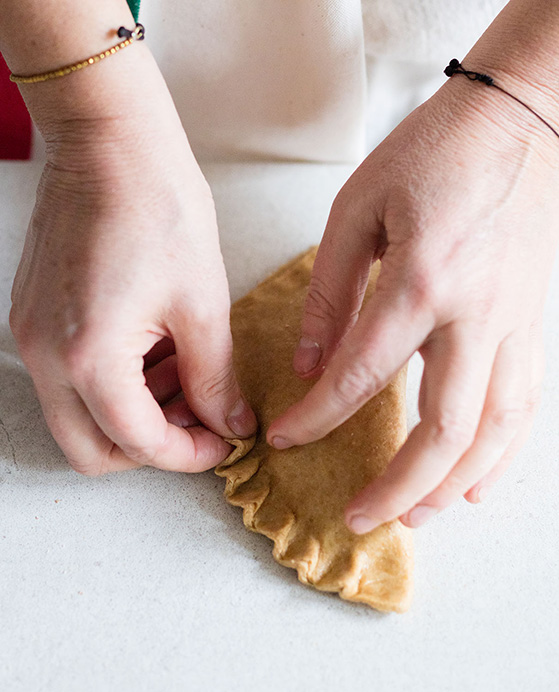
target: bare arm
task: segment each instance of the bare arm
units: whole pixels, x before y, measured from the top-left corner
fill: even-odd
[[[241,393],[232,367],[228,288],[220,251],[212,196],[193,155],[169,92],[145,41],[134,44],[107,59],[68,76],[43,83],[20,86],[29,109],[46,140],[48,157],[12,293],[10,322],[25,364],[31,373],[49,428],[75,469],[90,474],[149,465],[172,470],[195,471],[213,466],[226,456],[230,448],[221,438],[250,435],[257,424]],[[12,72],[29,74],[50,70],[76,61],[115,45],[118,26],[134,27],[133,19],[125,0],[0,0],[0,47]]]
[[[0,0],[0,49],[13,73],[32,74],[50,70],[79,60],[112,46],[116,41],[116,29],[122,25],[133,29],[134,21],[125,0],[87,0],[77,3],[70,0]],[[133,96],[134,84],[128,83],[140,67],[144,69],[150,61],[148,46],[139,44],[119,55],[80,73],[79,78],[53,80],[40,85],[22,85],[21,90],[33,118],[41,129],[48,128],[52,123],[69,118],[109,117],[118,112],[127,97]],[[122,96],[121,103],[111,91],[111,85],[118,86]]]

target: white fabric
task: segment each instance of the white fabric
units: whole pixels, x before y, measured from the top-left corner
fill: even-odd
[[[362,0],[365,41],[367,54],[373,56],[420,63],[449,61],[453,57],[462,58],[480,36],[497,14],[506,4],[506,0]]]
[[[196,156],[202,161],[277,160],[356,163],[416,106],[424,100],[443,82],[442,70],[450,58],[463,56],[506,2],[502,0],[282,0],[142,0],[140,18],[147,28],[147,39],[168,84]],[[44,155],[43,147],[36,140],[34,154],[37,159]]]
[[[365,144],[365,71],[361,7],[360,0],[280,0],[144,0],[141,13],[152,49],[170,88],[194,150],[199,158],[227,160],[243,158],[336,161],[356,160],[362,156]]]
[[[367,72],[368,78],[366,115],[367,153],[376,147],[391,131],[399,123],[415,108],[433,94],[446,80],[440,63],[431,64],[412,61],[397,61],[386,58],[377,58],[367,55]]]

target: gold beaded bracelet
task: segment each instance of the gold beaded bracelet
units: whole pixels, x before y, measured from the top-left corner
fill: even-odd
[[[48,72],[27,76],[10,74],[10,80],[17,83],[26,84],[42,82],[53,79],[65,76],[101,61],[115,54],[135,42],[145,38],[145,30],[143,24],[137,23],[133,30],[129,30],[124,27],[120,27],[117,32],[118,36],[125,39],[123,41],[104,51],[81,61]]]

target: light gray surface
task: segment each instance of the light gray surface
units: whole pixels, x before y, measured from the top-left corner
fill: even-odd
[[[252,690],[368,690],[394,692],[416,690],[542,691],[559,689],[558,504],[559,325],[555,317],[559,303],[559,275],[554,273],[546,330],[548,365],[544,399],[531,441],[485,504],[474,508],[462,502],[416,532],[416,594],[412,610],[406,615],[382,615],[298,584],[294,573],[273,563],[269,540],[244,531],[239,510],[224,504],[221,481],[211,472],[190,477],[148,469],[91,480],[70,471],[47,431],[29,379],[22,368],[8,329],[9,290],[39,174],[38,164],[1,163],[0,170],[0,689],[4,692],[118,692],[193,690],[240,692]],[[217,165],[207,169],[216,199],[233,296],[240,296],[281,263],[319,239],[332,197],[350,172],[348,168],[304,165]],[[420,367],[416,360],[411,366],[410,391],[416,393]],[[417,418],[410,400],[412,423]]]

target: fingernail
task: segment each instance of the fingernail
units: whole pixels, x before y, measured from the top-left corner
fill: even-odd
[[[434,507],[425,505],[417,505],[407,514],[407,524],[413,528],[417,528],[438,513],[438,509]]]
[[[321,349],[318,343],[306,337],[302,337],[300,340],[294,355],[293,365],[294,369],[298,374],[303,375],[313,370],[319,363],[321,356]]]
[[[477,502],[481,502],[485,500],[489,492],[489,487],[485,486],[483,486],[478,489],[477,496]]]
[[[361,535],[369,532],[376,528],[381,523],[365,515],[361,514],[357,514],[350,517],[347,523],[350,529],[355,533]]]
[[[294,445],[287,439],[280,436],[276,436],[272,438],[271,443],[273,447],[279,450],[288,449]]]
[[[254,414],[244,399],[241,397],[237,402],[227,417],[226,422],[228,426],[234,433],[240,437],[247,437],[251,435],[256,431],[257,423]]]

